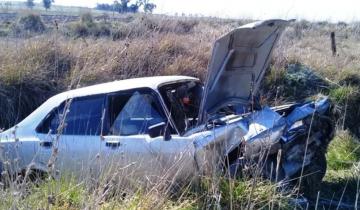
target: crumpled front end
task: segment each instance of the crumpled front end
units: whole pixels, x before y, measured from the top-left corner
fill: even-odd
[[[271,180],[281,181],[282,180],[296,180],[301,176],[305,176],[308,184],[310,179],[314,179],[310,182],[315,185],[320,183],[326,171],[326,160],[325,156],[327,147],[333,136],[334,132],[334,127],[331,117],[331,104],[327,97],[322,97],[315,101],[289,106],[283,109],[271,108],[265,108],[246,117],[239,122],[247,127],[247,133],[244,135],[240,151],[241,155],[235,160],[231,160],[230,170],[232,174],[236,175],[243,174],[245,168],[251,170],[251,168],[261,171],[261,175]]]

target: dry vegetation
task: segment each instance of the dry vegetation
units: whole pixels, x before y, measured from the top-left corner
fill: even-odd
[[[41,28],[42,24],[36,23],[41,30],[32,31],[27,29],[25,16],[11,22],[0,22],[0,127],[8,128],[26,116],[51,95],[72,88],[125,78],[156,75],[189,75],[204,79],[212,45],[216,38],[225,32],[248,21],[244,20],[226,20],[206,18],[175,17],[143,15],[124,15],[113,20],[108,16],[95,20],[87,13],[77,22],[56,21],[48,23]],[[360,134],[359,111],[360,97],[359,91],[360,83],[360,23],[353,24],[297,21],[287,28],[276,49],[271,67],[261,92],[264,103],[279,104],[285,101],[303,100],[319,93],[330,95],[334,102],[339,134],[330,146],[328,156],[328,173],[321,195],[328,199],[345,200],[352,205],[356,204],[358,192],[359,166],[358,138]],[[140,188],[130,191],[118,191],[109,194],[106,187],[108,179],[100,180],[95,184],[89,184],[88,180],[82,181],[71,178],[63,178],[59,180],[50,180],[25,189],[16,186],[0,193],[0,208],[38,208],[70,209],[87,208],[110,209],[153,209],[164,208],[168,209],[229,208],[264,208],[268,209],[293,208],[289,192],[284,193],[274,184],[255,177],[237,181],[206,179],[194,186],[188,186],[174,193],[164,193],[172,190],[155,188],[146,189]],[[330,31],[335,31],[338,45],[338,55],[334,57],[330,50]]]

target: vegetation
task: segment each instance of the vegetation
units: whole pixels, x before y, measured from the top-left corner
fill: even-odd
[[[95,22],[91,13],[85,13],[81,15],[80,20],[81,21],[68,25],[69,35],[77,38],[82,37],[86,37],[91,36],[95,37],[106,36],[110,36],[112,32],[111,29],[112,31],[111,25],[105,22],[101,22],[99,23]]]
[[[33,33],[41,33],[45,31],[46,27],[42,20],[40,16],[36,14],[30,13],[31,14],[26,14],[20,17],[17,22],[13,27],[13,30],[14,34],[19,35],[30,35]]]
[[[26,6],[31,9],[35,6],[34,0],[27,0],[26,2]]]
[[[52,5],[53,2],[54,4],[54,0],[43,0],[43,5],[46,10],[50,9]]]
[[[180,74],[198,77],[204,80],[212,46],[215,39],[225,32],[250,20],[227,20],[211,18],[174,17],[145,14],[132,14],[96,15],[87,11],[78,16],[47,17],[34,14],[29,14],[14,18],[0,19],[0,128],[8,128],[25,117],[50,96],[68,89],[119,79],[143,76]],[[331,205],[337,206],[339,200],[353,206],[357,202],[359,173],[359,111],[360,97],[359,93],[360,79],[359,23],[339,24],[320,22],[297,21],[291,24],[280,39],[261,93],[262,103],[280,104],[297,100],[304,100],[319,93],[329,95],[333,102],[338,132],[328,149],[328,171],[319,197],[334,201]],[[90,177],[74,178],[70,176],[63,176],[57,180],[48,179],[34,185],[13,185],[5,190],[0,190],[0,209],[18,208],[22,209],[35,208],[72,209],[86,208],[117,209],[160,209],[194,209],[209,208],[240,209],[244,208],[287,209],[301,203],[295,189],[284,189],[280,186],[263,180],[259,177],[247,177],[241,180],[231,180],[221,175],[215,174],[209,177],[202,177],[201,182],[174,190],[157,186],[144,189],[139,187],[125,188],[114,183],[109,192],[109,177],[103,177],[95,180]],[[337,56],[331,56],[329,35],[332,30],[336,32],[339,52]]]
[[[142,7],[144,12],[147,13],[152,13],[156,6],[153,2],[152,4],[149,0],[138,0],[134,3],[129,5],[130,0],[121,0],[120,2],[115,0],[113,4],[97,4],[96,9],[100,10],[109,11],[114,11],[120,13],[125,13],[130,12],[135,13],[139,11],[139,7],[140,9]]]
[[[328,168],[334,170],[339,170],[348,169],[352,167],[357,164],[360,160],[360,147],[359,140],[357,139],[348,132],[344,131],[340,131],[336,137],[334,138],[329,147],[329,149],[327,155],[328,164]]]
[[[119,188],[115,185],[104,188],[106,183],[100,180],[101,185],[94,186],[88,182],[87,177],[81,181],[66,176],[58,180],[49,179],[36,185],[30,186],[32,190],[31,193],[12,195],[11,190],[5,191],[0,191],[0,197],[4,202],[0,202],[0,209],[9,209],[15,206],[20,209],[27,208],[37,209],[38,208],[63,209],[84,209],[88,208],[105,209],[210,209],[217,208],[221,206],[226,209],[243,209],[247,207],[254,208],[263,208],[290,209],[290,196],[281,193],[276,190],[276,185],[260,180],[256,183],[256,187],[252,188],[254,183],[249,181],[242,180],[236,181],[232,181],[222,178],[218,184],[214,185],[213,180],[205,180],[195,188],[185,188],[181,189],[181,193],[177,194],[166,192],[170,189],[159,189],[159,187],[154,187],[149,190],[145,190],[141,188],[129,190]],[[252,197],[248,196],[252,193]]]

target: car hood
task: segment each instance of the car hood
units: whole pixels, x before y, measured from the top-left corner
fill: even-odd
[[[269,65],[272,51],[283,30],[290,21],[282,20],[266,20],[252,23],[242,26],[226,34],[217,40],[214,45],[211,59],[208,68],[207,82],[205,83],[204,94],[200,108],[199,123],[203,123],[211,114],[228,105],[236,105],[238,104],[249,105],[253,95],[256,95],[265,72]]]

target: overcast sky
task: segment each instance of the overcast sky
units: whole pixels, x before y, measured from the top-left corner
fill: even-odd
[[[289,18],[316,20],[341,21],[353,21],[360,20],[360,0],[152,0],[157,6],[155,13],[176,14],[188,14],[210,16],[215,16],[229,18],[251,18],[255,19],[280,18],[291,19]],[[55,4],[93,7],[98,3],[112,3],[114,0],[55,0]]]

